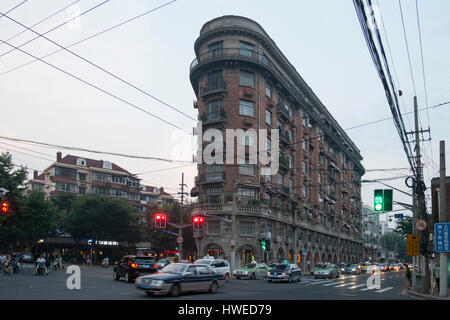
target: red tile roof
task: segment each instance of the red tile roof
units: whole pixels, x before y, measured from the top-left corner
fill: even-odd
[[[45,173],[43,173],[39,175],[33,180],[38,180],[45,181]]]
[[[103,165],[104,161],[102,160],[97,160],[81,157],[70,155],[65,155],[67,156],[63,157],[59,163],[74,165],[77,165],[77,159],[80,158],[86,160],[87,167],[96,168],[103,168]],[[112,164],[112,170],[126,173],[131,175],[131,173],[124,169],[113,163]]]

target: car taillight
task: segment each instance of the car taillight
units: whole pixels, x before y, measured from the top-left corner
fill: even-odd
[[[139,265],[134,263],[132,263],[131,266],[133,268],[138,268]]]
[[[157,268],[157,264],[154,264],[153,267],[156,268]]]

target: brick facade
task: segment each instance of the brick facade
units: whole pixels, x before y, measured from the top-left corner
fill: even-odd
[[[361,210],[361,176],[365,173],[361,163],[362,158],[357,148],[266,33],[256,22],[243,17],[225,16],[205,23],[195,45],[196,58],[191,65],[190,78],[197,100],[193,107],[198,108],[198,119],[202,121],[201,134],[212,128],[220,130],[226,142],[225,129],[254,129],[257,133],[255,147],[260,139],[259,129],[278,129],[280,154],[278,174],[273,174],[270,180],[261,174],[262,166],[258,163],[243,168],[237,164],[237,141],[235,140],[235,163],[216,167],[199,163],[195,189],[199,205],[192,212],[218,216],[229,219],[236,214],[235,233],[233,237],[231,224],[222,219],[207,217],[217,235],[207,230],[198,236],[199,254],[221,254],[230,260],[233,249],[237,253],[236,267],[254,258],[258,261],[275,261],[288,259],[304,268],[318,262],[359,262],[362,257]],[[271,249],[268,253],[261,250],[260,240],[267,237],[270,231]],[[203,150],[210,143],[203,142]],[[224,149],[231,148],[227,143]]]

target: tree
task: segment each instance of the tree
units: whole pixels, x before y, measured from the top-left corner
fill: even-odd
[[[143,234],[143,226],[139,224],[139,216],[136,212],[136,208],[125,201],[121,199],[112,199],[107,197],[95,195],[85,195],[76,197],[73,203],[70,210],[66,216],[64,223],[64,230],[71,234],[72,237],[78,244],[82,239],[91,237],[94,232],[97,239],[104,240],[112,240],[122,242],[135,243],[141,241]]]
[[[406,257],[406,240],[402,238],[402,237],[399,233],[395,232],[388,232],[390,233],[386,233],[379,239],[379,243],[385,250],[390,251],[392,251],[398,254],[398,258],[404,260]]]
[[[406,239],[407,235],[412,233],[413,224],[413,220],[412,217],[405,217],[397,221],[397,226],[395,230],[395,232],[401,234],[403,239]]]

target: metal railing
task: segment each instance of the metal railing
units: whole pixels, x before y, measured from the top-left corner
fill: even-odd
[[[277,66],[268,59],[267,56],[257,52],[249,50],[241,50],[241,48],[223,48],[219,50],[208,51],[200,55],[191,62],[190,67],[190,72],[191,72],[202,64],[209,62],[218,61],[226,59],[237,59],[256,63],[271,71],[278,79],[290,92],[294,96],[307,106],[312,106],[312,104],[306,99],[304,94],[294,87],[289,81],[286,76],[283,75]]]
[[[216,91],[222,91],[226,90],[226,82],[223,80],[219,81],[218,81],[207,83],[207,85],[203,87],[201,87],[201,94],[203,95]]]

